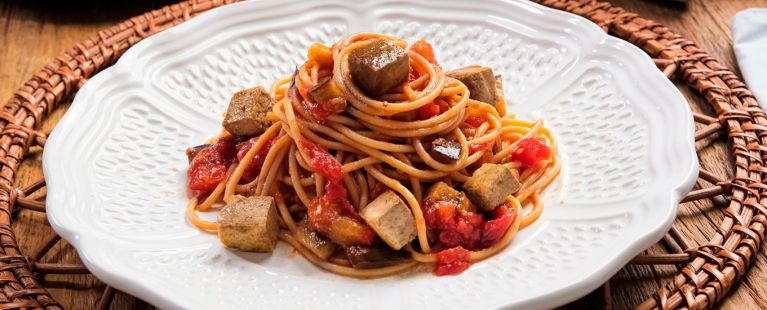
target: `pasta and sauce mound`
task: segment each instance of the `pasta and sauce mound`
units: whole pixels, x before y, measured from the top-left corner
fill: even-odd
[[[535,221],[544,209],[539,193],[560,173],[556,141],[542,121],[527,122],[507,113],[500,79],[491,68],[475,65],[444,72],[429,43],[421,39],[410,46],[399,38],[373,33],[357,33],[328,46],[317,43],[308,48],[307,59],[292,75],[274,82],[268,90],[260,86],[238,91],[232,98],[224,119],[222,132],[207,143],[187,150],[191,165],[188,171],[189,205],[186,213],[189,221],[201,230],[216,233],[225,246],[245,251],[272,252],[278,239],[292,246],[310,262],[333,273],[358,278],[375,278],[401,273],[423,263],[434,264],[435,275],[459,274],[473,264],[505,249],[517,232]],[[198,212],[220,211],[216,222],[200,219]]]

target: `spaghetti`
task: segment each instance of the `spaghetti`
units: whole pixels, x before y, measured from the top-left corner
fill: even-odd
[[[273,123],[262,134],[247,141],[249,149],[239,146],[238,158],[219,161],[225,169],[216,172],[220,180],[208,191],[196,192],[185,213],[192,224],[204,231],[216,232],[219,224],[198,218],[197,212],[209,212],[233,201],[235,196],[271,196],[275,199],[281,227],[279,238],[292,246],[312,263],[331,272],[357,278],[373,278],[401,273],[421,263],[437,263],[437,274],[453,274],[504,249],[510,243],[517,231],[533,223],[544,211],[540,193],[558,174],[561,168],[555,138],[540,120],[531,123],[507,114],[500,82],[494,83],[497,101],[493,104],[471,99],[469,87],[458,79],[448,76],[437,63],[427,42],[420,41],[406,50],[411,72],[407,81],[378,96],[368,96],[354,81],[349,59],[350,55],[373,40],[383,39],[403,49],[408,47],[406,42],[398,38],[374,33],[358,33],[350,36],[329,47],[317,43],[309,49],[308,58],[293,75],[276,81],[268,92],[276,102],[267,117]],[[362,235],[359,240],[366,246],[383,246],[369,236],[370,228],[355,214],[385,190],[391,190],[402,199],[411,212],[416,228],[416,239],[404,247],[411,259],[379,268],[356,268],[337,253],[327,258],[321,257],[299,238],[301,220],[315,216],[318,208],[338,207],[338,217],[348,217]],[[460,188],[482,164],[498,164],[510,169],[519,181],[521,187],[493,212],[484,214],[478,211],[457,210],[450,223],[471,223],[481,237],[474,242],[450,241],[434,234],[441,210],[433,209],[441,206],[426,198],[425,190],[438,181]],[[326,79],[332,79],[347,104],[344,109],[331,113],[307,100],[307,92]],[[460,154],[452,161],[439,160],[431,153],[428,144],[436,138],[448,139],[460,147]],[[313,230],[333,240],[335,231],[314,225]],[[233,138],[225,129],[212,143]],[[253,165],[260,165],[256,174],[245,177]]]

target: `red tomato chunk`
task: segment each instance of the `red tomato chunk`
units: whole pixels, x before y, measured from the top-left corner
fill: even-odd
[[[440,114],[440,106],[432,102],[431,102],[421,107],[417,110],[417,119],[421,120],[425,120],[431,118]]]
[[[423,56],[426,60],[435,65],[438,65],[432,46],[426,40],[420,39],[413,44],[410,48],[413,51]]]
[[[424,218],[427,226],[437,238],[440,243],[447,247],[452,247],[461,246],[468,249],[476,249],[480,246],[478,243],[481,237],[481,231],[484,220],[481,214],[461,210],[457,208],[457,204],[452,201],[436,201],[427,200],[424,206]]]
[[[326,178],[325,194],[315,198],[307,208],[308,221],[311,229],[321,233],[335,242],[344,246],[359,245],[370,245],[374,241],[376,234],[358,215],[348,199],[346,190],[342,182],[343,172],[341,164],[323,148],[309,140],[304,139],[300,141],[300,145],[310,158],[310,164],[313,170]]]
[[[312,116],[321,121],[323,121],[329,117],[329,116],[340,112],[332,107],[332,105],[325,103],[316,103],[309,101],[305,101],[304,104],[307,109],[312,115]]]
[[[465,122],[471,126],[475,128],[477,128],[481,126],[484,123],[485,119],[479,116],[472,116],[468,118],[467,118]]]
[[[300,147],[302,147],[309,157],[311,162],[309,163],[313,171],[318,173],[326,178],[340,181],[343,176],[343,171],[340,163],[322,147],[307,139],[302,139],[300,142]]]
[[[519,141],[517,148],[512,155],[512,160],[519,161],[524,167],[536,167],[540,162],[549,158],[551,154],[551,150],[546,144],[545,140],[540,137],[534,137],[532,138],[527,138]]]
[[[411,65],[413,64],[410,64],[409,75],[409,81],[411,82],[419,78],[422,75]]]
[[[471,266],[470,255],[469,251],[459,246],[438,252],[436,256],[435,274],[439,276],[460,274]]]
[[[480,244],[484,247],[489,247],[499,242],[506,233],[516,217],[516,213],[510,209],[502,206],[495,209],[492,215],[492,219],[485,222],[482,230],[483,232]]]
[[[220,183],[225,179],[228,168],[235,156],[236,151],[234,142],[232,138],[221,138],[213,145],[199,151],[190,164],[188,172],[188,189],[195,191],[199,191],[206,194],[212,192],[216,187]]]
[[[470,250],[479,250],[492,246],[502,238],[514,220],[515,214],[504,206],[499,206],[491,215],[491,220],[485,220],[482,214],[461,210],[455,201],[442,201],[426,200],[422,208],[426,224],[430,234],[442,245],[446,247],[460,247]]]
[[[435,65],[438,65],[432,46],[427,42],[422,39],[414,43],[409,49],[413,51],[424,57],[426,60]],[[411,81],[418,79],[421,75],[411,64],[410,68],[409,79]]]

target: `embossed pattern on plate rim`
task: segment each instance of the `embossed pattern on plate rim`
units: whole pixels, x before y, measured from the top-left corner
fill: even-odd
[[[77,248],[85,264],[100,278],[109,284],[145,299],[161,307],[172,308],[195,306],[183,300],[183,292],[161,287],[164,283],[151,284],[141,280],[127,268],[108,261],[102,252],[110,246],[109,241],[89,234],[89,228],[78,225],[78,219],[67,214],[67,209],[79,207],[95,210],[93,205],[88,205],[85,195],[76,196],[71,186],[82,180],[77,179],[78,175],[62,168],[67,152],[74,152],[72,144],[65,145],[67,134],[77,122],[77,117],[87,108],[100,108],[84,101],[100,89],[96,86],[123,75],[132,68],[144,64],[153,45],[161,50],[164,45],[172,44],[172,36],[187,33],[228,14],[237,14],[237,9],[256,4],[244,3],[211,11],[184,24],[141,42],[125,54],[116,65],[93,78],[80,92],[70,110],[52,135],[44,154],[44,171],[49,183],[49,219],[54,229]],[[583,295],[603,282],[635,254],[659,239],[673,220],[676,201],[691,187],[697,172],[697,163],[692,136],[692,119],[682,96],[653,66],[649,58],[636,48],[604,34],[594,25],[582,18],[521,1],[511,1],[503,4],[519,9],[519,14],[532,14],[549,23],[550,28],[562,27],[579,30],[578,37],[589,39],[588,47],[593,47],[595,55],[608,50],[619,55],[602,56],[612,59],[618,58],[623,65],[636,70],[635,75],[646,77],[648,85],[637,86],[637,91],[652,92],[656,99],[663,93],[666,104],[672,104],[677,117],[689,118],[674,138],[679,148],[664,156],[656,156],[654,161],[667,160],[669,156],[681,157],[682,164],[673,176],[678,183],[672,188],[666,188],[645,203],[657,203],[669,208],[666,213],[658,215],[661,222],[648,223],[648,229],[635,236],[619,253],[610,253],[612,260],[601,268],[596,268],[590,277],[577,280],[574,284],[528,300],[511,301],[505,306],[518,307],[550,307],[558,305]],[[371,2],[345,5],[362,7],[378,5]],[[492,6],[496,3],[476,1],[477,5]],[[394,5],[409,5],[408,1],[393,1]],[[445,2],[446,7],[457,2]]]

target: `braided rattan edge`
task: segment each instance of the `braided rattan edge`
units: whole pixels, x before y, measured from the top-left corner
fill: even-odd
[[[234,1],[229,0],[185,1],[137,16],[100,32],[58,56],[19,88],[0,110],[0,247],[0,309],[34,308],[61,309],[61,305],[55,301],[35,277],[34,271],[55,271],[69,273],[80,271],[78,266],[35,264],[34,259],[39,255],[26,256],[21,253],[11,226],[13,210],[21,200],[16,201],[26,193],[12,187],[17,169],[30,146],[44,143],[46,137],[35,130],[54,107],[76,92],[89,77],[109,66],[131,46],[149,36],[178,24],[202,12]]]
[[[705,136],[727,127],[736,165],[735,178],[725,182],[702,170],[701,178],[711,181],[717,186],[692,192],[686,200],[700,199],[720,194],[732,195],[725,218],[707,245],[692,247],[673,229],[669,233],[686,252],[667,256],[636,258],[635,262],[688,262],[679,274],[639,307],[646,308],[713,307],[746,272],[749,264],[761,245],[764,234],[765,208],[761,190],[767,188],[761,181],[767,170],[761,161],[767,150],[767,116],[741,81],[693,43],[669,31],[666,27],[605,3],[591,0],[534,0],[545,5],[587,17],[609,32],[638,46],[654,57],[668,75],[676,73],[691,87],[699,92],[717,112],[717,119],[697,114],[695,120],[707,123],[706,128],[695,135]],[[41,181],[21,190],[12,187],[16,171],[30,146],[45,144],[45,135],[35,130],[55,106],[76,92],[87,78],[109,66],[131,46],[146,37],[182,22],[199,13],[235,0],[212,1],[185,1],[138,16],[102,31],[60,55],[21,87],[0,111],[0,224],[0,309],[37,308],[57,309],[62,308],[37,280],[34,272],[87,273],[83,266],[36,263],[59,238],[53,234],[42,248],[27,257],[21,253],[10,225],[14,206],[43,212],[45,207],[24,197],[45,184]],[[107,308],[115,290],[107,287],[97,308]]]
[[[707,103],[716,110],[717,118],[707,126],[712,132],[726,127],[735,160],[735,175],[732,180],[718,184],[711,192],[730,194],[730,200],[723,219],[716,232],[706,244],[696,247],[687,245],[683,249],[690,260],[671,281],[657,290],[653,297],[641,304],[638,308],[674,308],[687,307],[694,309],[713,307],[730,291],[740,278],[746,274],[748,266],[759,250],[765,234],[765,197],[761,194],[767,187],[762,181],[767,171],[762,158],[767,154],[767,116],[741,80],[695,44],[655,22],[625,11],[608,3],[589,0],[535,0],[544,5],[578,14],[590,19],[604,30],[641,48],[659,62],[666,61],[668,73],[675,73],[685,81],[687,85],[702,95]],[[707,193],[700,198],[711,196]]]

